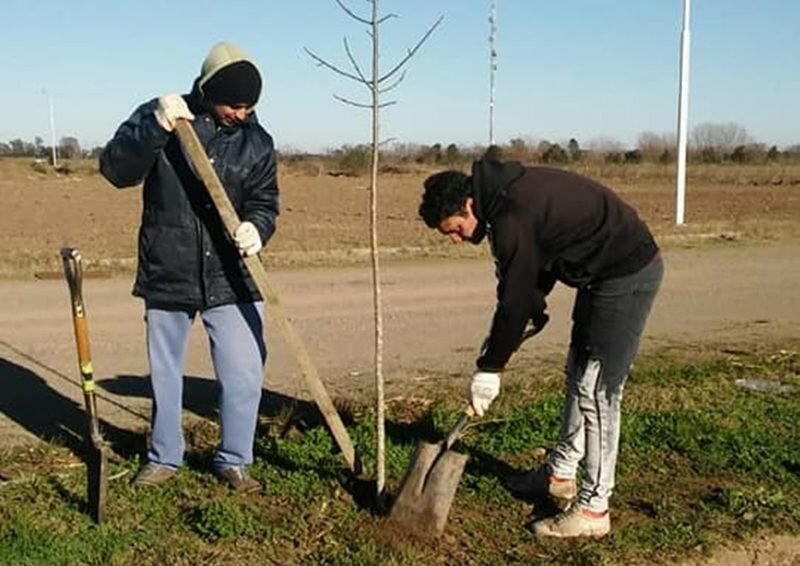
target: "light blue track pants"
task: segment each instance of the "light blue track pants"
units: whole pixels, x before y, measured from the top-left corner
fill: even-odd
[[[219,403],[221,438],[214,461],[215,467],[244,466],[252,463],[254,438],[261,393],[266,352],[263,330],[263,302],[217,306],[198,312],[209,339],[210,352],[219,389]],[[155,308],[147,307],[146,312],[148,352],[153,401],[151,420],[152,431],[151,444],[148,456],[150,462],[176,468],[182,464],[185,447],[182,429],[183,371],[189,335],[196,312],[189,310]]]

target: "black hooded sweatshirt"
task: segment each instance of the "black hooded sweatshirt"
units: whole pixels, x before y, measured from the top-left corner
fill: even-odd
[[[634,210],[609,188],[576,173],[547,167],[523,167],[519,162],[475,161],[472,170],[473,211],[480,223],[472,242],[479,243],[487,234],[496,264],[497,286],[497,302],[489,337],[477,364],[481,371],[501,371],[517,348],[529,319],[537,327],[543,326],[547,319],[545,299],[557,280],[577,289],[597,281],[633,274],[645,267],[659,251],[650,231]]]

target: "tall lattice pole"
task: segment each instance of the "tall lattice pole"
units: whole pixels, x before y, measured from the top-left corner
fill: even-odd
[[[490,29],[489,41],[490,51],[490,66],[489,89],[489,146],[495,145],[494,130],[495,85],[495,73],[497,68],[496,61],[495,37],[496,29],[496,0],[491,0],[489,19]]]

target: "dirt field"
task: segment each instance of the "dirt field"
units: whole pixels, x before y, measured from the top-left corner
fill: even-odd
[[[66,286],[59,276],[58,248],[66,244],[81,248],[90,268],[111,276],[85,281],[95,373],[100,383],[99,411],[106,427],[142,432],[146,426],[149,408],[142,305],[129,295],[140,204],[139,189],[115,191],[98,176],[91,164],[77,164],[70,176],[36,173],[27,161],[0,161],[0,190],[4,212],[0,230],[0,290],[6,302],[0,313],[0,374],[5,389],[0,399],[0,430],[6,447],[81,430],[83,420]],[[674,190],[670,167],[603,167],[582,171],[613,186],[641,211],[665,249],[667,275],[643,345],[643,354],[688,357],[706,352],[733,352],[764,347],[796,350],[800,344],[800,176],[800,167],[711,167],[690,169],[686,227],[673,227]],[[448,390],[461,394],[492,308],[493,273],[484,251],[470,246],[452,247],[416,221],[417,198],[426,170],[381,178],[380,233],[384,262],[385,370],[388,397],[422,397]],[[282,212],[278,233],[264,257],[286,309],[333,393],[338,397],[371,397],[372,353],[370,274],[364,263],[368,231],[367,179],[281,172]],[[549,301],[553,320],[545,333],[524,348],[513,362],[527,380],[542,372],[557,372],[568,336],[571,291],[559,287]],[[194,327],[187,364],[187,414],[206,417],[213,406],[212,372],[202,329]],[[762,538],[745,547],[719,553],[710,564],[791,564],[800,554],[796,538]],[[305,396],[292,359],[278,336],[269,336],[270,356],[266,389],[288,395]]]
[[[0,231],[0,278],[32,277],[37,270],[59,269],[56,251],[66,243],[80,248],[88,260],[116,270],[131,270],[134,260],[141,194],[138,188],[116,190],[99,176],[94,162],[82,162],[73,166],[74,172],[67,176],[35,172],[28,160],[0,160],[0,193],[5,213]],[[662,243],[693,242],[704,239],[781,239],[800,236],[800,166],[690,166],[686,200],[686,226],[674,227],[674,167],[651,165],[629,166],[584,166],[579,171],[605,182],[625,196],[656,231]],[[282,211],[277,232],[263,259],[272,266],[323,265],[363,262],[368,245],[368,179],[360,178],[310,175],[296,167],[280,172]],[[379,237],[386,256],[417,257],[460,254],[473,258],[479,251],[471,247],[453,248],[417,220],[418,200],[423,179],[430,171],[418,171],[403,175],[384,175],[379,182]]]

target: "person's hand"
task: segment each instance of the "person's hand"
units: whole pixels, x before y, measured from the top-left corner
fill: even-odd
[[[178,119],[194,120],[194,116],[191,112],[182,96],[178,94],[171,94],[159,98],[155,112],[155,116],[159,124],[164,129],[170,133],[174,130]]]
[[[469,400],[477,416],[481,417],[489,407],[493,401],[500,393],[500,379],[497,373],[479,371],[474,374],[471,381],[469,391]]]
[[[244,257],[252,256],[258,253],[262,247],[261,239],[257,229],[253,223],[246,221],[239,225],[234,234],[234,241],[241,255]]]

